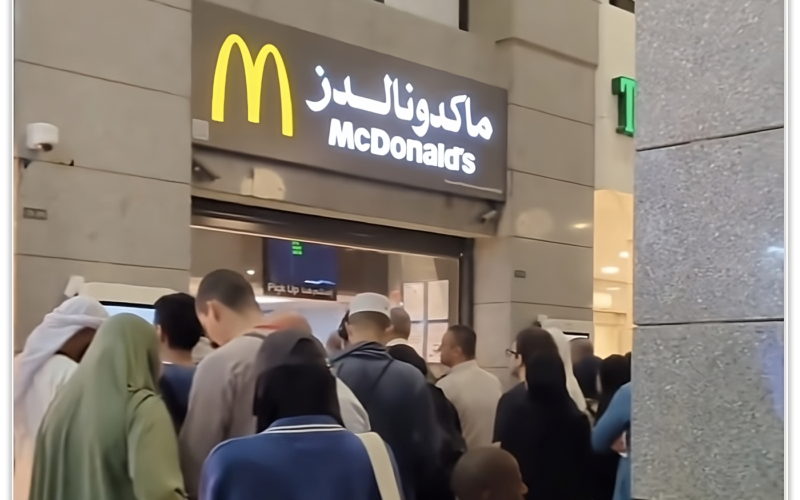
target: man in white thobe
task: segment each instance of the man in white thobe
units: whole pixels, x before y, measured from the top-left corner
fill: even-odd
[[[33,466],[36,437],[41,422],[52,400],[77,367],[99,326],[108,316],[106,309],[96,300],[83,296],[77,296],[67,300],[46,316],[43,321],[28,337],[23,351],[14,359],[14,500],[28,500]]]

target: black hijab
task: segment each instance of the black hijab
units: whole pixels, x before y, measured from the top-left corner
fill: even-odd
[[[542,412],[547,413],[551,412],[562,414],[583,415],[575,404],[568,391],[565,368],[561,357],[556,354],[544,352],[546,353],[535,354],[526,364],[526,382],[529,399],[538,405]]]
[[[629,359],[621,355],[612,355],[601,361],[598,374],[600,379],[601,391],[599,396],[598,413],[598,419],[601,417],[608,407],[614,395],[621,386],[631,381],[631,367]]]
[[[499,424],[496,436],[502,447],[517,459],[523,479],[529,489],[525,500],[589,500],[591,449],[591,432],[588,419],[579,409],[571,397],[566,385],[566,374],[563,362],[557,352],[544,351],[533,354],[526,362],[526,388],[518,397],[513,393],[507,418]]]
[[[257,379],[253,410],[257,420],[257,432],[263,431],[278,419],[297,416],[324,415],[334,418],[337,422],[342,423],[337,394],[336,380],[328,367],[325,350],[319,340],[307,333],[290,330],[274,332],[265,338],[257,355],[255,366]]]

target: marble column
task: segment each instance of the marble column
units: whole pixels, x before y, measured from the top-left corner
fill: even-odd
[[[637,4],[637,74],[638,78],[635,187],[635,321],[633,385],[633,494],[636,499],[783,499],[784,486],[783,360],[784,356],[784,136],[783,2],[778,0],[639,0]]]

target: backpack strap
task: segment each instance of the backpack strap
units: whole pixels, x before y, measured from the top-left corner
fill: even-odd
[[[387,449],[386,445],[379,435],[373,432],[356,435],[362,442],[368,454],[379,490],[381,500],[401,500],[401,497],[393,465]]]

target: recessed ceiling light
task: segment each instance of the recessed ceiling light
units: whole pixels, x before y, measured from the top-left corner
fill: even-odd
[[[601,268],[601,273],[606,274],[617,274],[620,270],[618,267],[614,266],[606,266]]]
[[[630,253],[627,251],[622,251],[624,252],[620,252],[619,257],[625,259],[630,258]]]
[[[605,289],[608,291],[619,291],[620,289],[620,287],[609,287]]]
[[[246,271],[247,274],[252,276],[253,275],[255,274],[255,270],[254,270],[251,269]]]
[[[576,229],[584,229],[589,227],[591,225],[587,223],[577,223],[579,224],[575,224],[572,226]]]

